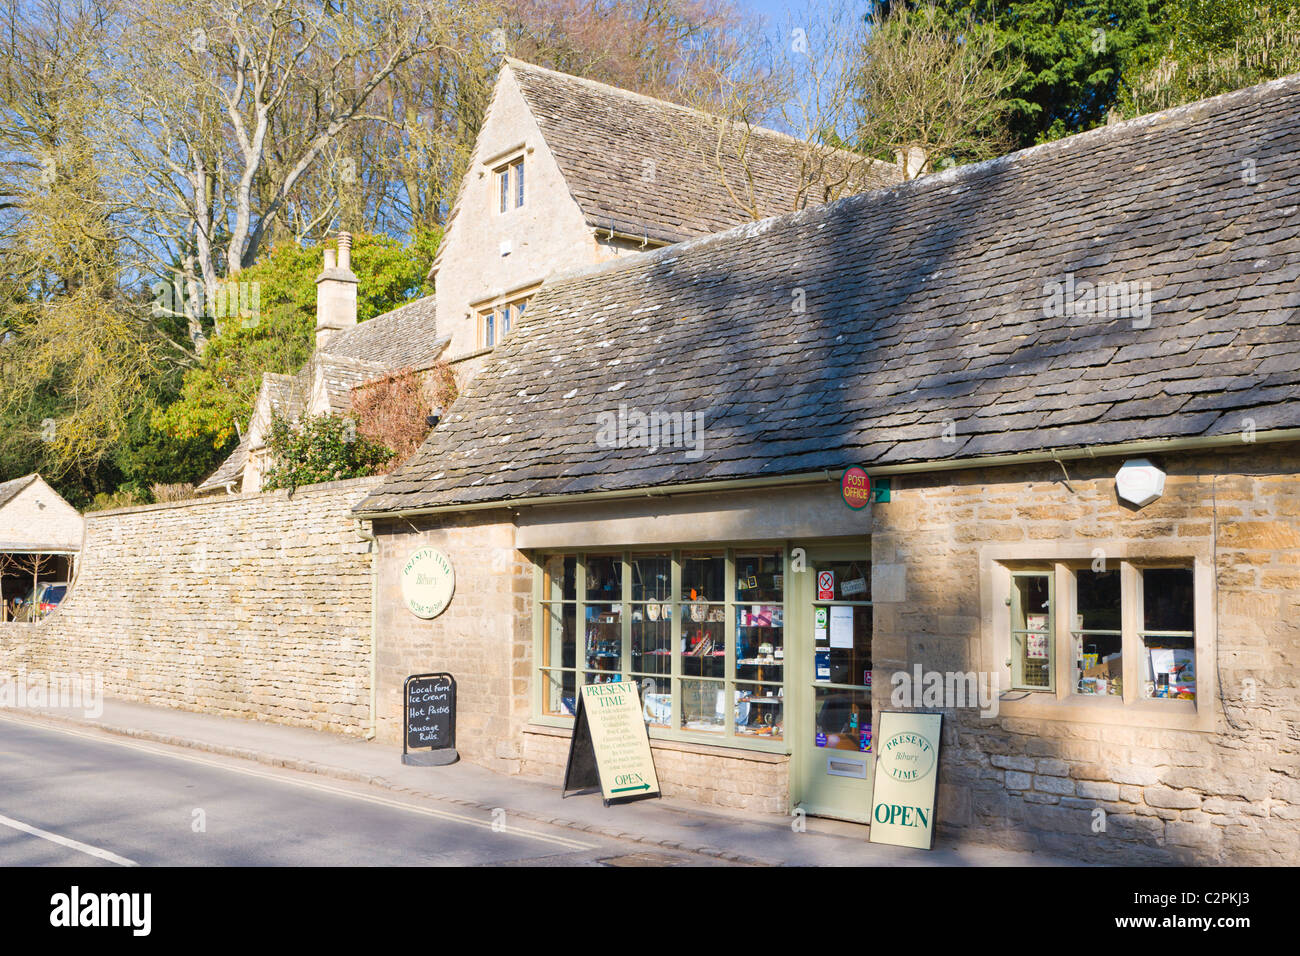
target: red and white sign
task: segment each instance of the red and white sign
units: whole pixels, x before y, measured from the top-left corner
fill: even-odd
[[[818,600],[834,600],[834,573],[831,571],[819,571],[817,580]]]
[[[847,506],[856,511],[864,508],[870,503],[871,495],[871,482],[869,477],[861,467],[854,467],[847,470],[842,477],[842,496]]]

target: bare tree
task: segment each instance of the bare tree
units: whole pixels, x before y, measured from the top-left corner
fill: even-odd
[[[400,67],[435,50],[456,55],[444,42],[456,9],[446,0],[374,0],[364,5],[303,4],[280,0],[127,0],[129,21],[116,74],[126,155],[124,186],[145,198],[144,230],[158,242],[161,260],[179,265],[191,338],[200,351],[204,337],[204,304],[216,301],[219,283],[251,265],[279,222],[293,210],[296,189],[351,126],[365,119],[374,95]],[[330,212],[306,213],[299,207],[295,218],[311,232],[328,224]]]
[[[969,12],[964,15],[944,13],[932,4],[914,6],[898,2],[888,9],[878,6],[871,19],[869,35],[852,73],[856,94],[855,138],[867,153],[898,156],[907,178],[914,178],[937,166],[983,159],[1004,152],[1011,144],[1004,122],[1009,105],[1001,94],[1016,82],[1023,67],[1003,65],[1002,49],[991,28],[977,23]]]

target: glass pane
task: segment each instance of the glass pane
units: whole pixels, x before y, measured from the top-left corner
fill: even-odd
[[[507,168],[499,172],[500,198],[499,208],[502,213],[508,210],[509,177],[509,169]]]
[[[543,567],[544,575],[543,600],[550,601],[564,600],[569,601],[576,600],[576,555],[554,555],[546,558]]]
[[[779,602],[783,600],[783,559],[780,551],[747,554],[741,553],[735,557],[736,577],[736,601],[741,602]]]
[[[820,605],[814,607],[814,681],[869,686],[871,679],[872,608],[868,606]]]
[[[547,604],[543,606],[543,658],[541,662],[543,667],[576,667],[576,605]]]
[[[1152,631],[1192,631],[1194,627],[1194,592],[1193,573],[1191,569],[1147,569],[1142,572],[1143,610],[1143,629],[1140,635],[1144,648],[1142,698],[1196,700],[1195,640],[1193,635],[1182,636],[1151,634]]]
[[[634,606],[631,611],[631,669],[637,673],[655,675],[667,675],[671,673],[671,618],[665,619],[662,614],[663,605],[656,603],[640,606]]]
[[[670,691],[671,683],[669,678],[646,677],[639,679],[644,718],[648,725],[667,729],[671,727],[671,713],[672,699]]]
[[[1118,568],[1106,571],[1077,570],[1075,574],[1076,580],[1076,608],[1078,616],[1074,626],[1074,630],[1094,630],[1121,631],[1121,618],[1120,577]]]
[[[1117,569],[1100,572],[1080,569],[1075,572],[1076,590],[1076,614],[1073,631],[1075,693],[1086,696],[1122,696],[1122,654],[1120,576]]]
[[[573,716],[576,711],[576,674],[572,671],[544,671],[541,674],[543,690],[543,714],[559,716]]]
[[[586,596],[588,601],[616,601],[621,599],[622,575],[622,559],[618,556],[587,556],[586,561]]]
[[[1196,700],[1196,680],[1194,638],[1158,637],[1143,635],[1144,653],[1144,677],[1142,698]]]
[[[495,313],[487,313],[484,320],[485,324],[485,346],[492,347],[495,342],[494,331]]]
[[[737,679],[748,679],[760,681],[779,681],[783,679],[785,659],[783,616],[783,607],[779,605],[746,604],[736,607],[737,620],[736,671]]]
[[[739,735],[772,739],[783,739],[783,688],[777,685],[766,685],[754,683],[738,683],[734,717],[735,721],[735,732]]]
[[[682,606],[682,674],[688,676],[725,677],[725,605],[707,605],[699,602]]]
[[[726,689],[723,682],[691,680],[682,680],[682,702],[681,725],[683,730],[724,734],[725,730]]]
[[[634,555],[631,560],[632,590],[631,601],[668,601],[671,597],[671,565],[670,556],[666,555]]]
[[[1148,569],[1143,571],[1143,631],[1192,631],[1194,626],[1193,574],[1191,569]]]
[[[1013,595],[1012,636],[1017,674],[1013,674],[1013,682],[1018,686],[1051,688],[1051,616],[1049,576],[1043,575],[1015,575],[1012,580]]]
[[[725,558],[718,554],[687,553],[682,555],[682,597],[697,601],[706,601],[710,599],[717,601],[725,600]]]
[[[872,752],[871,701],[870,691],[858,690],[819,689],[815,689],[815,716],[814,741],[816,746],[833,749],[852,750],[867,753]]]
[[[588,683],[604,683],[621,679],[622,628],[621,623],[621,604],[607,605],[589,605],[585,606],[586,620],[586,640],[585,647],[586,667],[590,670],[584,680]]]
[[[866,561],[859,562],[819,562],[814,570],[817,574],[817,600],[827,600],[823,587],[826,583],[831,584],[832,600],[861,601],[871,601],[870,563]],[[830,580],[825,579],[829,573]]]
[[[521,160],[516,166],[516,173],[517,191],[516,206],[521,207],[524,203],[524,164]]]

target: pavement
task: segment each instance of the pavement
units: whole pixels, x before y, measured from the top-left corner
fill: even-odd
[[[344,781],[349,793],[402,795],[456,817],[505,831],[515,828],[600,844],[608,855],[618,846],[615,865],[958,866],[1073,866],[1078,862],[1026,851],[957,843],[940,835],[930,852],[868,843],[866,826],[809,817],[800,832],[788,816],[700,808],[690,802],[664,798],[604,806],[598,792],[562,797],[558,783],[500,774],[463,761],[444,767],[402,766],[400,747],[283,725],[106,699],[101,717],[91,719],[76,711],[7,708],[0,711],[0,729],[60,730],[104,742],[151,742],[156,756],[195,750],[220,757],[231,766],[256,764],[280,770],[282,777]],[[517,855],[485,860],[490,865],[565,865],[569,861]],[[381,826],[370,837],[383,843]]]

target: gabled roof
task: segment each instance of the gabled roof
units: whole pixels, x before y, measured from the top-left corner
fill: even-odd
[[[754,126],[745,137],[733,130],[719,150],[719,120],[700,111],[508,58],[507,63],[589,226],[668,243],[715,233],[756,218],[745,211],[752,203],[761,219],[824,203],[823,185],[849,179],[852,185],[832,192],[832,198],[899,182],[899,168],[843,151],[814,150],[800,140],[772,130]],[[801,192],[808,183],[820,184]]]
[[[36,472],[25,476],[0,483],[0,508],[5,505],[27,487],[40,478]]]
[[[295,374],[265,373],[254,408],[263,402],[269,410],[293,419],[310,406],[318,375],[332,414],[346,414],[351,406],[351,388],[407,368],[421,370],[432,365],[450,340],[450,336],[436,337],[435,297],[426,296],[359,324],[336,335]],[[249,436],[245,434],[237,446],[215,471],[196,488],[200,492],[218,491],[242,476],[250,448]]]
[[[995,455],[1103,446],[1136,440],[1238,435],[1249,420],[1259,432],[1300,425],[1300,77],[1291,77],[812,209],[608,264],[543,285],[522,321],[416,454],[356,508],[366,513],[800,473],[845,467],[978,460]],[[679,448],[601,447],[597,416],[620,409],[704,414],[703,455],[694,461]],[[1139,298],[1131,315],[1109,302],[1101,314],[1054,308],[1052,293],[1072,283],[1135,283]],[[1150,292],[1148,317],[1141,315],[1142,282]]]
[[[323,351],[332,356],[379,364],[387,371],[395,371],[406,367],[421,369],[433,364],[450,338],[437,336],[435,298],[430,294],[343,331],[330,340]]]
[[[249,444],[249,435],[244,434],[234,449],[213,474],[196,487],[196,492],[221,491],[229,484],[241,481],[248,454]]]

